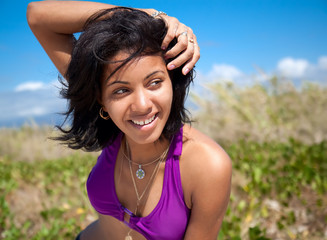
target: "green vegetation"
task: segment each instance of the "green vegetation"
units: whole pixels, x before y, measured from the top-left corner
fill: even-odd
[[[207,86],[208,92],[205,99],[193,94],[193,98],[200,107],[200,111],[195,114],[198,123],[197,126],[220,143],[234,143],[235,141],[242,140],[260,142],[268,142],[273,141],[286,142],[291,138],[293,138],[307,144],[318,143],[327,139],[327,88],[319,85],[307,83],[298,89],[290,82],[282,82],[276,78],[272,78],[268,85],[264,86],[259,84],[249,87],[245,87],[241,88],[230,82],[221,82]]]
[[[306,145],[292,139],[285,143],[259,143],[242,141],[227,148],[234,165],[234,181],[230,205],[221,232],[222,239],[257,239],[309,239],[324,239],[327,223],[327,146],[327,141],[311,145]]]
[[[64,158],[53,160],[38,160],[31,163],[20,161],[14,161],[6,157],[0,159],[0,163],[1,167],[0,172],[0,225],[1,239],[73,239],[85,225],[87,219],[92,220],[95,216],[91,210],[85,193],[85,189],[84,185],[89,172],[96,160],[93,156],[82,154],[76,154]]]
[[[238,88],[231,83],[217,84],[210,87],[211,98],[204,100],[193,96],[201,107],[201,111],[195,114],[197,121],[196,126],[220,143],[231,157],[234,167],[231,200],[218,239],[244,239],[253,240],[276,239],[327,239],[327,110],[327,89],[321,86],[307,85],[299,89],[289,84],[282,85],[274,78],[268,88],[258,85],[245,88]],[[85,182],[89,172],[96,161],[96,154],[68,151],[63,147],[52,141],[46,140],[51,134],[51,128],[35,126],[25,127],[18,129],[0,129],[0,239],[74,239],[78,232],[95,219],[96,215],[89,203],[85,190]]]

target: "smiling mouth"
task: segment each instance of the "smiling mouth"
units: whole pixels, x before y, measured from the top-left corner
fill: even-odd
[[[155,117],[156,119],[157,114],[152,117],[143,121],[139,121],[131,120],[134,124],[141,126],[143,126],[149,124],[154,121]]]

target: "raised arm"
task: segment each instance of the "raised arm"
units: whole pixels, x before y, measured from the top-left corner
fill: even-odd
[[[112,8],[117,6],[108,4],[92,2],[66,1],[42,1],[29,3],[27,11],[27,19],[30,27],[36,37],[46,52],[61,74],[64,76],[70,60],[74,39],[73,34],[81,31],[87,19],[92,15],[99,10],[107,8]],[[166,54],[169,57],[173,57],[182,52],[182,54],[168,65],[168,69],[172,69],[181,65],[186,62],[188,62],[183,69],[183,73],[187,73],[188,69],[192,69],[200,56],[199,49],[196,43],[196,38],[190,28],[181,23],[175,18],[161,14],[157,17],[161,17],[167,22],[168,28],[168,33],[162,44],[165,48],[174,37],[178,37],[178,44]],[[151,15],[157,11],[153,9],[141,9]],[[183,32],[187,32],[187,38],[183,35],[179,34]]]
[[[74,2],[45,1],[41,2],[33,2],[28,5],[27,16],[28,24],[36,37],[46,52],[61,74],[64,76],[70,60],[74,39],[73,33],[81,31],[86,20],[97,10],[107,7],[111,7],[110,5],[86,2]]]

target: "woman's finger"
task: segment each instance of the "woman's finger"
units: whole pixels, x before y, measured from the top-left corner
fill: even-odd
[[[182,40],[179,40],[179,43],[173,48],[169,54],[175,54],[174,50],[177,52],[181,51],[181,49],[185,49],[179,55],[179,56],[168,64],[168,69],[171,70],[185,64],[183,68],[183,74],[187,74],[194,66],[199,59],[200,57],[200,50],[197,41],[196,37],[193,33],[189,38],[188,34],[186,39],[186,34],[184,34],[184,41],[186,41],[186,49],[183,44],[184,44]],[[182,37],[181,35],[179,38]],[[167,55],[170,56],[172,55]]]
[[[188,46],[189,44],[188,48],[175,59],[171,62],[168,65],[168,69],[171,70],[175,68],[184,64],[186,64],[185,65],[182,70],[185,75],[192,69],[199,58],[199,50],[197,45],[196,40],[192,39],[194,40],[189,41]]]
[[[196,36],[194,35],[193,43],[194,51],[192,58],[188,60],[182,70],[183,74],[185,75],[192,69],[193,69],[196,63],[200,58],[200,49],[197,42]]]
[[[180,24],[178,29],[175,35],[176,35],[177,41],[176,45],[173,48],[166,52],[166,53],[165,57],[169,59],[169,58],[173,58],[177,56],[188,48],[188,39],[193,36],[193,32],[191,28],[187,27],[183,24]]]
[[[177,38],[177,42],[173,48],[166,52],[165,57],[168,59],[177,57],[173,61],[168,64],[167,68],[170,70],[177,68],[184,64],[185,64],[182,71],[185,75],[194,67],[196,62],[200,59],[200,50],[195,36],[192,29],[181,23],[176,18],[165,15],[166,16],[160,16],[166,21],[168,29],[165,37],[162,43],[162,49],[166,49],[171,41],[175,38]]]
[[[168,46],[171,41],[176,37],[176,33],[178,29],[180,24],[178,20],[177,19],[173,17],[165,16],[165,18],[164,18],[167,24],[168,28],[167,33],[162,43],[161,47],[163,50],[167,49]]]

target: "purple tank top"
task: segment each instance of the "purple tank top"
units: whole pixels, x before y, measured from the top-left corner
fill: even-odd
[[[165,168],[162,192],[160,199],[157,205],[148,216],[142,217],[135,216],[131,211],[122,206],[116,194],[114,179],[114,170],[117,156],[121,142],[122,134],[119,135],[114,142],[103,150],[91,172],[87,181],[87,190],[90,201],[95,210],[104,215],[109,215],[123,222],[131,228],[139,232],[148,240],[156,239],[165,240],[178,240],[183,239],[190,215],[190,211],[187,207],[184,201],[183,192],[181,181],[179,163],[179,157],[182,151],[183,132],[181,127],[179,132],[173,138],[167,157]],[[124,216],[125,212],[131,216],[129,222],[124,221]]]

